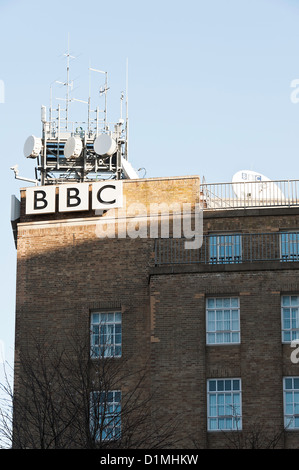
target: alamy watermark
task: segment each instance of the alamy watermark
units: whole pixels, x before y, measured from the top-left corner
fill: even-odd
[[[5,88],[4,81],[2,80],[0,80],[0,104],[5,102]]]
[[[290,356],[291,362],[294,364],[298,364],[299,362],[299,339],[296,339],[291,341],[291,348],[295,348],[292,352]]]
[[[203,241],[203,209],[201,204],[181,203],[174,203],[170,204],[164,203],[152,203],[148,205],[140,203],[133,203],[127,207],[124,197],[124,203],[122,208],[112,209],[97,221],[96,228],[96,234],[98,238],[129,238],[133,239],[140,238],[183,238],[185,249],[197,249],[201,248]],[[96,215],[102,215],[102,211],[96,211]]]

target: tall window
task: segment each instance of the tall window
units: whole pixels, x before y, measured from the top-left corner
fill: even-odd
[[[207,385],[207,390],[208,398],[207,396],[208,408],[208,431],[227,430],[242,430],[241,395],[241,379],[209,379]]]
[[[209,237],[210,251],[210,263],[214,264],[223,263],[237,263],[242,261],[242,256],[241,235],[214,235]]]
[[[281,260],[284,261],[299,261],[299,232],[281,232],[280,235],[280,240]]]
[[[285,377],[284,380],[284,424],[287,429],[299,429],[299,377]]]
[[[95,391],[91,393],[90,414],[90,430],[95,440],[98,441],[115,440],[120,439],[121,435],[121,391],[113,391],[101,392]]]
[[[290,342],[295,339],[299,339],[299,296],[295,295],[283,295],[281,298],[281,303],[282,325],[282,342]]]
[[[122,348],[122,333],[121,329],[122,325],[121,316],[120,312],[104,312],[100,313],[91,313],[91,357],[97,358],[100,357],[120,357]]]
[[[215,298],[208,298],[206,304],[206,336],[207,344],[221,344],[240,343],[240,316],[239,297],[231,297],[219,298]]]

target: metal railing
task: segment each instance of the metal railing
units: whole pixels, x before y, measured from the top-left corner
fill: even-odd
[[[299,261],[299,232],[272,232],[268,233],[249,233],[217,235],[204,235],[201,248],[197,249],[185,249],[185,239],[177,239],[173,238],[165,239],[160,238],[155,240],[155,266],[170,264],[214,264],[218,265],[229,264],[238,264],[246,262],[272,261],[289,262]]]
[[[201,185],[201,190],[204,209],[233,209],[253,207],[284,207],[299,206],[299,180],[278,180],[274,181],[247,181],[231,183],[213,183],[209,184],[204,181]]]

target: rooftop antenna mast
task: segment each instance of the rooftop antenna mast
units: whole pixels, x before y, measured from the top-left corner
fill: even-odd
[[[100,95],[105,94],[105,99],[104,118],[104,128],[106,132],[108,130],[107,121],[107,92],[109,88],[108,87],[108,74],[107,72],[96,69],[89,67],[89,70],[92,71],[106,75],[105,76],[105,83],[104,88],[103,90],[101,86],[100,93]]]
[[[69,108],[69,104],[72,100],[70,98],[70,90],[73,86],[73,81],[70,82],[70,59],[75,59],[75,57],[71,55],[70,56],[69,39],[69,34],[68,37],[68,50],[64,55],[67,59],[67,75],[66,82],[62,82],[57,80],[54,82],[65,86],[66,86],[66,97],[65,99],[59,98],[56,99],[66,101],[65,114],[65,127],[66,131],[68,128]]]
[[[126,61],[126,133],[125,152],[125,156],[127,160],[128,158],[128,151],[129,143],[128,145],[129,137],[129,126],[128,107],[128,58]]]
[[[70,51],[69,42],[70,44],[69,37],[69,33],[68,35],[68,52],[64,54],[67,58],[67,72],[66,91],[66,130],[68,126],[68,120],[69,102],[69,88],[71,85],[69,81],[70,67],[70,58],[76,58],[70,55]]]
[[[126,62],[126,92],[121,92],[120,117],[116,122],[108,122],[107,104],[108,84],[108,72],[92,68],[89,63],[89,90],[88,101],[73,98],[73,82],[70,78],[70,60],[74,58],[70,53],[69,40],[68,41],[68,49],[64,56],[67,62],[66,81],[53,81],[50,86],[50,105],[49,120],[47,120],[47,111],[46,106],[41,106],[42,137],[37,137],[33,135],[29,136],[24,145],[24,157],[32,159],[36,159],[35,180],[26,180],[36,184],[41,183],[41,185],[96,181],[100,179],[139,179],[138,175],[128,160],[128,142],[129,128],[128,105],[128,58]],[[91,108],[91,72],[101,73],[105,77],[97,88],[101,101],[105,100],[105,104],[93,110]],[[53,118],[52,85],[59,83],[66,88],[66,98],[55,98],[65,101],[66,105],[63,110],[58,103],[57,112],[57,118]],[[72,101],[80,102],[88,105],[88,119],[70,121],[69,108]],[[61,120],[61,110],[66,115]],[[95,117],[91,118],[91,111],[96,113]],[[123,113],[124,102],[127,110]],[[20,178],[16,171],[16,177]]]

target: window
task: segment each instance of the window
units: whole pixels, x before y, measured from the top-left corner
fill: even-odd
[[[121,433],[121,391],[114,391],[100,392],[96,391],[91,393],[91,398],[90,429],[93,437],[96,441],[113,440],[120,439]]]
[[[100,357],[121,357],[122,339],[121,325],[122,327],[121,312],[113,312],[111,313],[104,312],[100,313],[91,313],[91,357],[97,358]]]
[[[285,377],[284,380],[284,422],[286,429],[299,429],[299,377]]]
[[[206,338],[207,344],[221,344],[240,343],[240,317],[239,298],[235,297],[219,298],[208,298],[206,304]]]
[[[242,261],[241,235],[217,235],[209,237],[210,249],[210,263],[236,263]]]
[[[299,339],[299,296],[295,295],[283,295],[281,298],[281,303],[282,325],[282,342],[290,342],[295,339]]]
[[[284,261],[299,261],[299,232],[283,232],[281,233],[280,234],[280,240],[281,260]]]
[[[208,398],[207,396],[208,408],[208,431],[229,430],[242,430],[241,397],[241,379],[210,379],[207,386]]]

